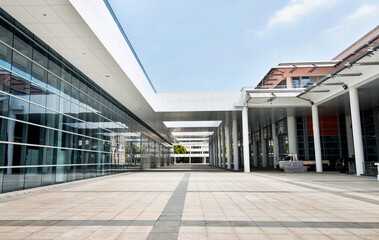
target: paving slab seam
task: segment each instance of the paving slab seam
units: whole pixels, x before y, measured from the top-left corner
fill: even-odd
[[[181,180],[161,214],[157,221],[155,223],[147,239],[150,240],[164,239],[165,240],[177,239],[181,222],[182,215],[184,207],[184,204],[190,176],[190,173],[185,173]]]

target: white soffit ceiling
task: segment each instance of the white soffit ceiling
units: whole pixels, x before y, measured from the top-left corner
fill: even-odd
[[[198,128],[205,127],[203,128],[214,127],[219,127],[222,121],[163,121],[163,122],[167,128]]]
[[[172,132],[172,135],[175,136],[208,136],[213,135],[213,132]]]
[[[209,138],[176,138],[177,141],[204,141],[209,140]]]

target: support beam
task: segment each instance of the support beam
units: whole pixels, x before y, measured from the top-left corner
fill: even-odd
[[[354,153],[353,135],[352,130],[352,126],[351,117],[350,115],[346,115],[345,117],[346,133],[347,141],[348,153],[348,157],[351,158],[353,157]]]
[[[221,126],[220,128],[221,136],[220,134],[221,138],[221,142],[222,158],[222,168],[226,168],[226,161],[225,154],[226,156],[225,145],[225,134],[224,127]]]
[[[231,165],[232,159],[231,152],[230,135],[230,133],[229,122],[225,124],[226,143],[227,160],[227,169],[231,169]]]
[[[273,147],[273,164],[275,169],[278,164],[279,164],[279,148],[278,137],[277,135],[275,123],[272,123],[272,131]]]
[[[209,165],[212,165],[212,139],[210,138],[208,142],[208,147],[209,161]]]
[[[312,105],[312,116],[313,132],[314,142],[315,158],[316,168],[316,172],[323,172],[322,165],[321,143],[320,138],[319,121],[318,110],[318,106],[316,105]]]
[[[214,137],[213,142],[213,166],[217,166],[217,158],[218,160],[217,155],[217,141],[216,137]]]
[[[233,155],[234,167],[234,171],[238,171],[239,169],[239,164],[238,147],[238,143],[237,126],[237,120],[235,119],[233,119],[232,126],[233,150]]]
[[[258,167],[259,163],[258,165],[258,150],[257,143],[255,137],[255,132],[257,132],[253,130],[254,128],[252,125],[251,132],[251,136],[252,134],[251,140],[252,138],[253,152],[253,165],[254,167]]]
[[[219,128],[217,132],[217,136],[218,148],[217,146],[218,153],[218,157],[217,166],[220,167],[221,167],[221,143],[220,134],[220,130]]]
[[[264,138],[263,129],[261,129],[261,136],[262,152],[262,167],[267,167],[267,160],[268,156],[267,155],[266,142]]]
[[[297,140],[296,123],[296,118],[293,116],[288,116],[287,119],[288,138],[289,152],[290,153],[296,153],[297,155]]]
[[[249,143],[248,124],[248,107],[246,106],[244,106],[242,110],[242,131],[243,137],[242,135],[243,141],[243,149],[244,167],[244,172],[250,172],[250,164]]]
[[[364,160],[363,145],[361,127],[360,112],[359,101],[358,90],[354,87],[349,87],[349,93],[350,103],[351,113],[352,127],[353,133],[354,149],[355,155],[356,173],[359,177],[363,172],[363,166]]]

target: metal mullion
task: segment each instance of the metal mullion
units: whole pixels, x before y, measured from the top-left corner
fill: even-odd
[[[89,95],[64,79],[52,72],[48,69],[31,59],[27,56],[20,52],[16,49],[12,47],[0,40],[0,44],[1,43],[13,51],[17,52],[17,53],[25,58],[34,64],[35,64],[44,70],[67,84],[71,87],[77,89],[79,92],[84,94],[85,96],[90,98],[110,111],[119,116],[123,119],[126,120],[125,118],[116,112],[106,106],[99,101]],[[2,68],[3,68],[24,79],[48,91],[66,99],[71,102],[75,104],[76,104],[62,95],[57,93],[53,92],[49,89],[40,85],[40,84],[34,82],[30,79],[28,79],[16,73],[9,69],[2,66]],[[106,119],[112,122],[116,122],[104,116],[102,116]],[[13,57],[13,53],[11,57],[12,59]],[[101,116],[103,115],[98,114]]]
[[[0,143],[5,144],[21,145],[24,146],[40,147],[49,148],[59,149],[70,150],[74,150],[88,152],[106,153],[110,153],[112,152],[96,151],[95,151],[87,149],[81,149],[73,148],[61,147],[45,145],[32,144],[24,143],[14,142],[4,141],[0,141]]]
[[[51,127],[34,123],[21,120],[17,119],[15,119],[3,116],[0,116],[0,118],[6,119],[9,120],[16,121],[18,122],[27,124],[35,126],[42,128],[44,128],[49,129],[66,133],[83,137],[87,137],[93,139],[107,142],[111,143],[111,141],[101,139],[85,135],[77,133],[64,130],[58,129]]]
[[[5,92],[1,90],[0,89],[0,93],[2,93],[6,95],[11,96],[18,99],[35,105],[56,113],[61,114],[65,116],[69,117],[73,119],[81,121],[81,122],[89,124],[89,125],[98,127],[88,122],[86,122],[82,120],[66,114],[64,113],[59,112],[46,107],[36,103],[29,101],[31,100],[26,100],[22,98],[18,97],[15,95]],[[100,129],[110,132],[114,132],[107,129],[101,128]]]

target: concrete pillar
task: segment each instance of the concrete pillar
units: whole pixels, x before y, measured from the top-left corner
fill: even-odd
[[[8,142],[14,142],[15,123],[15,121],[8,120],[7,130],[8,136]],[[14,144],[8,144],[8,149],[7,153],[8,161],[8,166],[13,166],[13,158]],[[10,109],[8,113],[9,118],[16,119],[16,115],[14,111],[15,110]],[[12,168],[7,168],[7,174],[12,174]]]
[[[174,165],[177,164],[176,159],[176,157],[174,157]]]
[[[238,148],[238,144],[237,127],[237,120],[235,119],[233,119],[232,124],[232,132],[233,150],[233,155],[234,167],[234,171],[238,171],[239,169],[239,163]]]
[[[222,156],[222,167],[225,168],[226,168],[226,161],[225,157],[226,153],[225,148],[225,134],[224,127],[220,127],[221,136]]]
[[[288,116],[287,119],[288,138],[289,149],[289,153],[296,153],[297,155],[297,140],[296,123],[296,118],[293,116]]]
[[[352,128],[351,116],[350,115],[346,115],[345,117],[346,129],[347,145],[348,149],[348,157],[351,158],[353,157],[354,153],[353,135]]]
[[[208,144],[208,148],[209,160],[209,165],[212,165],[212,141],[210,137]]]
[[[261,131],[261,136],[262,152],[262,167],[267,167],[268,164],[266,163],[268,162],[267,159],[268,158],[267,154],[266,143],[264,138],[263,129]]]
[[[191,156],[189,156],[189,164],[191,164]]]
[[[217,166],[220,167],[221,167],[221,142],[220,135],[220,131],[218,128],[217,133],[218,136],[217,137],[218,144],[217,148],[218,152],[218,159],[217,163],[218,162]]]
[[[286,80],[287,88],[292,88],[293,87],[292,84],[292,78],[290,77],[286,77]]]
[[[273,151],[274,165],[274,169],[279,163],[279,148],[278,137],[276,132],[275,123],[273,123],[272,126],[272,131],[273,147]]]
[[[353,133],[354,149],[355,155],[356,173],[359,177],[363,172],[364,154],[363,149],[363,145],[361,127],[360,113],[358,92],[357,88],[353,87],[349,87],[349,91],[350,105],[351,111],[352,129]]]
[[[205,164],[206,162],[206,157],[203,157],[203,159],[202,163]]]
[[[214,144],[213,142],[214,148],[214,163],[213,161],[214,166],[217,166],[217,160],[218,162],[217,153],[217,140],[218,139],[214,138]]]
[[[255,131],[252,131],[252,134],[253,138],[252,136],[253,150],[254,154],[253,157],[253,161],[254,167],[258,167],[258,150],[257,143],[255,137]]]
[[[316,172],[321,172],[323,171],[322,167],[322,163],[321,144],[320,138],[319,121],[318,110],[318,106],[314,105],[312,105],[312,118],[313,132],[314,140],[315,158],[316,168]]]
[[[226,138],[226,142],[227,158],[227,169],[231,169],[231,165],[232,159],[231,152],[230,135],[229,123],[226,123],[225,128]]]
[[[215,164],[215,139],[213,135],[212,137],[212,151],[211,149],[212,153],[212,164],[210,165],[214,166]]]
[[[249,143],[248,124],[248,107],[246,106],[244,106],[242,110],[242,131],[243,145],[244,171],[245,172],[250,172],[250,164]]]

